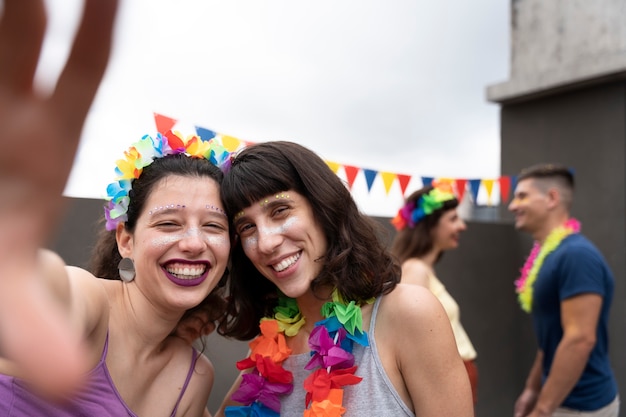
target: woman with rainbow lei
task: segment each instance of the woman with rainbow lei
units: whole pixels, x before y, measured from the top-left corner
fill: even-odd
[[[399,284],[400,271],[379,240],[374,223],[360,212],[345,185],[315,153],[292,142],[269,142],[250,146],[233,158],[232,166],[223,183],[222,194],[236,238],[232,253],[229,306],[229,318],[220,325],[225,334],[241,340],[252,340],[249,355],[236,364],[242,372],[217,415],[222,416],[290,416],[294,417],[387,415],[400,416],[473,416],[471,393],[464,367],[456,349],[452,332],[440,304],[430,292],[418,286]]]
[[[478,372],[475,362],[477,354],[460,321],[460,310],[458,305],[435,274],[435,265],[441,258],[444,252],[458,248],[460,234],[467,228],[457,211],[459,203],[448,183],[441,183],[434,186],[428,186],[414,192],[406,198],[405,202],[392,222],[398,231],[391,246],[391,252],[401,264],[403,283],[416,284],[428,288],[441,302],[451,323],[458,351],[467,369],[472,389],[474,405],[477,401]]]

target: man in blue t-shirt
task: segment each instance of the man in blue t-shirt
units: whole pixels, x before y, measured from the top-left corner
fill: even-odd
[[[532,235],[537,245],[523,269],[522,277],[516,283],[522,307],[531,312],[538,343],[537,355],[526,382],[525,388],[515,404],[514,417],[560,417],[571,416],[618,417],[619,401],[616,382],[608,358],[608,319],[614,287],[613,276],[606,262],[596,247],[578,232],[580,224],[570,214],[574,188],[573,174],[565,167],[553,165],[537,165],[524,170],[520,173],[513,200],[508,208],[515,214],[515,227]]]

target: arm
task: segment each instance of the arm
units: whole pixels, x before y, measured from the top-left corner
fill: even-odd
[[[63,310],[38,277],[41,271],[37,263],[37,250],[50,236],[61,213],[63,202],[61,195],[71,168],[83,124],[107,64],[117,0],[86,0],[82,21],[68,59],[52,95],[44,98],[32,87],[45,32],[46,17],[43,1],[4,0],[0,24],[0,102],[0,145],[5,151],[0,153],[0,191],[5,197],[0,204],[0,352],[18,366],[43,392],[62,393],[79,383],[84,370],[81,348]],[[42,339],[46,342],[46,350],[37,349]]]
[[[419,416],[458,417],[472,417],[473,413],[472,395],[467,372],[459,355],[448,317],[438,300],[426,289],[412,285],[399,285],[383,300],[390,306],[385,309],[385,317],[381,324],[391,328],[392,333],[384,332],[393,342],[393,351],[402,379],[414,408],[415,414]],[[376,335],[378,340],[383,335]]]
[[[517,400],[514,407],[514,417],[526,417],[535,406],[541,387],[542,364],[543,360],[543,351],[538,350],[533,364],[526,382],[524,390]]]
[[[598,294],[587,293],[561,301],[561,318],[564,334],[557,348],[551,369],[539,395],[536,406],[530,416],[535,417],[550,416],[555,409],[559,407],[580,378],[588,360],[590,353],[596,344],[596,330],[602,304],[602,297]]]

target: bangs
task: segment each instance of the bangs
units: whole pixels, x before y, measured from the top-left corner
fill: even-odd
[[[225,176],[222,186],[222,197],[228,216],[232,218],[236,213],[269,195],[289,190],[300,190],[296,185],[297,172],[289,173],[290,169],[277,162],[258,158],[253,155],[241,155],[235,159],[229,173]]]

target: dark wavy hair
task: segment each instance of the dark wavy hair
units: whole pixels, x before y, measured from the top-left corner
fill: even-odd
[[[315,220],[321,226],[327,241],[327,251],[319,261],[323,263],[320,273],[311,283],[312,290],[328,286],[335,287],[346,299],[360,302],[391,291],[399,281],[400,270],[379,239],[380,226],[359,211],[346,186],[317,154],[302,146],[292,142],[277,141],[257,144],[245,148],[233,159],[231,168],[222,185],[222,199],[230,219],[238,212],[269,195],[284,191],[293,190],[305,197],[311,206]],[[231,273],[229,283],[228,316],[220,325],[220,333],[242,340],[251,339],[259,333],[258,323],[261,318],[270,314],[276,304],[277,292],[276,286],[259,273],[244,253],[241,243],[236,241],[232,248]]]
[[[209,178],[221,185],[223,178],[223,174],[221,170],[206,159],[189,157],[184,154],[177,154],[155,159],[151,164],[144,168],[139,178],[133,180],[131,189],[129,193],[128,219],[124,224],[125,229],[130,233],[134,232],[138,218],[144,209],[146,201],[157,183],[167,176],[174,175],[185,177],[192,177]],[[118,250],[115,230],[107,231],[102,220],[102,226],[89,263],[89,269],[94,276],[114,280],[119,280],[118,264],[122,258]],[[206,313],[211,322],[216,323],[224,313],[226,308],[223,292],[225,276],[204,300],[201,304],[187,311],[181,320],[183,320],[197,310],[201,310]]]
[[[433,249],[434,243],[432,233],[433,229],[437,226],[443,214],[447,211],[456,208],[459,204],[458,200],[455,198],[444,202],[442,207],[425,216],[417,222],[413,228],[407,227],[397,233],[391,245],[390,252],[397,258],[398,262],[402,263],[410,258],[419,258],[425,255]],[[405,204],[412,202],[417,203],[421,196],[430,192],[434,187],[428,186],[415,191],[406,198]],[[443,253],[439,253],[436,261],[440,260]]]

